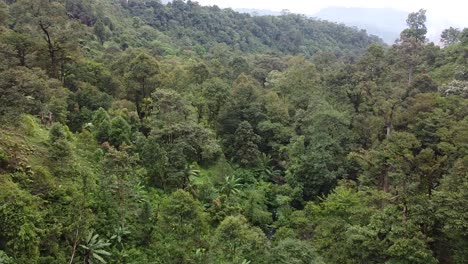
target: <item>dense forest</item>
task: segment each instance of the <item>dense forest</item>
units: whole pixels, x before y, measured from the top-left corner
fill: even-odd
[[[449,28],[441,34],[442,46],[427,42],[425,9],[409,14],[406,28],[392,46],[358,29],[288,13],[278,16],[253,16],[228,9],[201,6],[196,2],[176,0],[164,5],[158,0],[0,0],[0,264],[147,263],[231,263],[235,264],[278,263],[468,263],[468,29]]]

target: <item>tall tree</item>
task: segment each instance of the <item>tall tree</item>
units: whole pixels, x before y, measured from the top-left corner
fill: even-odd
[[[17,31],[28,33],[44,41],[46,53],[48,56],[47,70],[50,76],[55,78],[62,79],[65,77],[64,65],[68,62],[72,55],[77,52],[77,43],[76,38],[81,32],[81,24],[67,18],[65,7],[61,2],[57,1],[40,0],[32,2],[21,0],[15,3],[11,8],[11,12],[15,18],[14,23]]]
[[[353,139],[353,135],[349,129],[349,118],[343,113],[336,110],[330,105],[318,99],[312,101],[307,112],[298,114],[296,125],[296,130],[301,135],[292,138],[288,151],[289,160],[286,177],[287,181],[292,187],[300,189],[305,200],[310,200],[315,198],[319,195],[325,194],[332,190],[336,182],[339,177],[346,177],[346,167],[345,156]]]
[[[94,33],[97,37],[101,44],[102,46],[108,37],[108,33],[106,28],[103,22],[99,19],[94,25],[93,29]]]
[[[209,121],[214,123],[217,119],[219,115],[222,108],[228,100],[229,94],[229,87],[227,83],[223,80],[219,78],[211,78],[204,82],[202,86],[202,92],[203,96],[206,100],[206,102],[208,109],[208,117]]]
[[[246,121],[242,121],[239,125],[237,129],[234,134],[233,156],[234,160],[243,166],[248,167],[258,165],[260,152],[257,145],[260,141],[260,137],[254,133],[251,125]]]
[[[461,33],[460,29],[451,27],[449,28],[444,30],[441,34],[441,40],[445,47],[458,43],[460,41]]]
[[[28,35],[12,31],[5,34],[1,41],[5,45],[2,50],[2,51],[10,60],[14,59],[15,61],[13,64],[20,66],[27,66],[27,60],[29,56],[33,51],[34,44],[30,36]]]
[[[162,261],[170,263],[189,263],[194,257],[196,250],[205,249],[208,247],[205,238],[208,231],[208,227],[205,214],[200,203],[194,199],[190,194],[182,190],[177,190],[162,201],[160,208],[160,212],[158,216],[158,226],[163,243],[158,243],[156,248],[161,256]]]
[[[407,73],[408,79],[407,85],[411,87],[415,69],[420,62],[420,55],[423,45],[426,41],[427,26],[425,25],[426,21],[426,10],[421,9],[417,12],[408,14],[407,22],[408,28],[402,31],[400,35],[400,45],[395,46],[398,56],[403,64],[403,67],[407,69]]]
[[[129,63],[126,74],[126,77],[129,82],[128,92],[129,99],[133,100],[136,106],[138,114],[141,120],[144,116],[142,109],[142,100],[149,97],[151,93],[156,87],[156,78],[160,71],[159,64],[156,59],[151,56],[143,52],[138,55]]]
[[[427,28],[425,24],[427,19],[426,16],[426,10],[422,9],[421,8],[418,12],[414,12],[409,14],[407,19],[406,22],[408,26],[408,28],[404,30],[401,34],[401,38],[403,39],[412,38],[416,39],[418,42],[423,43],[426,41]]]
[[[52,92],[50,86],[52,83],[47,77],[44,72],[37,69],[30,69],[23,67],[15,67],[0,73],[0,116],[5,117],[9,117],[16,116],[20,113],[27,113],[35,115],[38,115],[44,106],[50,99]]]
[[[263,232],[257,227],[252,227],[243,216],[229,216],[224,219],[217,228],[212,241],[210,254],[213,260],[231,263],[247,263],[251,262],[258,263],[267,263],[266,255],[268,247],[268,241]]]
[[[140,153],[143,166],[146,168],[149,180],[149,182],[155,186],[164,188],[165,189],[167,185],[166,170],[166,166],[168,166],[168,163],[166,151],[162,148],[155,137],[152,136],[147,139],[145,139],[144,144]]]
[[[109,140],[110,143],[117,147],[121,146],[123,144],[129,144],[131,139],[132,131],[131,132],[131,127],[128,123],[123,117],[119,116],[115,117],[110,121]]]

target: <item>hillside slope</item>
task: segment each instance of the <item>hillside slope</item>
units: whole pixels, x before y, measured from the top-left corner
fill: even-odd
[[[130,1],[128,7],[132,15],[139,17],[147,24],[169,35],[178,46],[187,47],[199,45],[208,50],[216,44],[222,43],[238,49],[244,52],[281,52],[287,54],[302,54],[309,56],[319,51],[330,51],[343,54],[361,53],[369,44],[381,42],[377,37],[368,35],[360,31],[339,24],[310,19],[303,16],[291,14],[286,16],[253,16],[228,9],[201,6],[196,2],[176,0],[164,5],[156,1],[134,2]]]
[[[202,7],[192,2],[175,1],[165,7],[157,1],[137,0],[19,0],[0,2],[0,264],[84,264],[161,263],[168,264],[371,263],[459,264],[467,260],[468,150],[468,30],[451,29],[445,49],[425,42],[424,11],[414,13],[401,41],[389,47],[376,43],[364,33],[331,23],[312,20],[295,15],[255,17],[212,7]]]

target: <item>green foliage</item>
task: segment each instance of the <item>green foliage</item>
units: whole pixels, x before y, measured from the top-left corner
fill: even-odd
[[[21,113],[26,113],[34,115],[38,115],[42,109],[43,105],[50,99],[49,85],[49,81],[42,71],[35,69],[30,69],[22,67],[14,67],[0,73],[0,93],[1,97],[0,102],[0,114],[3,118],[17,116]]]
[[[259,157],[260,153],[257,145],[260,141],[260,137],[255,134],[251,126],[247,121],[242,121],[239,125],[237,129],[234,134],[234,146],[233,144],[234,160],[243,166],[256,166],[259,161]]]
[[[267,250],[269,246],[267,239],[263,233],[259,228],[251,227],[243,216],[229,216],[222,221],[215,232],[211,246],[211,258],[217,261],[231,263],[240,263],[245,260],[256,263],[267,263]]]
[[[136,105],[139,116],[142,117],[142,111],[141,104],[143,99],[149,97],[154,88],[154,85],[156,81],[155,78],[160,71],[158,62],[154,58],[149,55],[145,53],[140,53],[130,62],[126,71],[126,77],[130,82],[130,88],[127,92],[128,94],[128,98],[133,101]]]
[[[150,122],[152,129],[151,133],[154,138],[159,141],[166,151],[169,161],[174,167],[178,171],[185,169],[187,165],[193,162],[204,163],[209,163],[214,161],[218,158],[221,151],[213,132],[197,122],[194,116],[193,108],[191,108],[180,94],[174,91],[162,89],[157,89],[153,94],[153,103],[151,104],[152,112]],[[172,174],[176,177],[175,182],[181,188],[181,176]]]
[[[240,192],[240,187],[243,185],[240,183],[241,179],[240,178],[236,178],[234,175],[230,175],[225,177],[223,184],[220,191],[224,194],[228,196],[233,195],[231,194],[236,194]]]
[[[4,24],[6,20],[8,15],[7,11],[7,7],[5,3],[1,3],[0,6],[0,25],[3,25]]]
[[[467,233],[466,230],[466,223],[468,215],[464,209],[467,197],[466,192],[467,180],[466,169],[468,165],[466,155],[463,159],[457,160],[450,174],[445,177],[440,185],[436,190],[434,201],[437,206],[436,215],[442,225],[441,231],[449,242],[451,240],[451,246],[440,244],[440,251],[448,250],[448,255],[453,259],[453,263],[462,263],[467,259],[466,242]]]
[[[50,152],[51,158],[55,160],[60,160],[64,161],[65,160],[72,155],[72,150],[70,145],[68,141],[68,137],[67,132],[65,127],[59,123],[55,123],[51,128],[49,132],[49,136]]]
[[[231,98],[221,113],[219,119],[219,126],[220,134],[224,135],[224,144],[227,150],[231,148],[234,140],[233,135],[243,121],[248,122],[254,129],[257,125],[257,124],[265,118],[260,99],[261,91],[258,83],[253,79],[247,75],[241,74],[235,81],[231,90]]]
[[[387,205],[380,209],[373,205],[372,200],[368,200],[365,193],[353,191],[344,187],[338,187],[334,193],[330,195],[320,208],[312,207],[313,212],[317,215],[318,225],[316,229],[316,243],[325,260],[343,263],[353,263],[357,261],[364,261],[368,263],[380,263],[384,261],[391,263],[411,262],[418,263],[437,263],[427,246],[424,235],[420,233],[415,222],[402,222],[401,218],[394,214],[399,210],[391,205]]]
[[[159,214],[158,221],[159,225],[158,230],[163,243],[155,246],[161,260],[168,261],[171,263],[190,263],[190,260],[194,258],[197,249],[207,248],[205,237],[208,231],[208,227],[205,214],[202,210],[201,204],[193,199],[188,192],[177,190],[162,201]]]
[[[19,263],[26,263],[32,259],[37,259],[39,255],[39,247],[41,240],[41,227],[44,215],[40,212],[38,200],[34,196],[23,190],[16,184],[12,182],[7,178],[3,176],[0,183],[1,188],[0,197],[1,204],[0,209],[0,240],[7,250],[6,253],[15,259]]]
[[[6,170],[9,163],[9,158],[7,154],[0,149],[0,169],[5,170]]]
[[[108,33],[103,22],[100,20],[98,20],[94,25],[93,29],[94,33],[98,38],[101,44],[103,45],[105,41],[106,41],[108,37]]]
[[[415,38],[417,41],[424,42],[426,39],[427,28],[425,24],[426,20],[426,10],[422,9],[421,9],[417,12],[416,12],[409,14],[407,21],[406,21],[409,28],[404,30],[402,33],[402,38]]]
[[[227,101],[229,96],[229,87],[227,83],[223,80],[219,78],[213,78],[204,82],[202,86],[202,91],[203,95],[207,100],[206,104],[208,108],[208,119],[212,122],[216,121],[221,110],[224,105]]]
[[[442,88],[442,92],[446,95],[458,95],[463,97],[466,98],[468,97],[468,82],[466,81],[462,81],[454,80],[443,87]]]
[[[111,120],[109,130],[109,140],[111,144],[117,147],[121,146],[122,144],[129,143],[132,135],[131,127],[127,122],[125,119],[120,116],[117,116]]]
[[[51,77],[58,78],[65,75],[63,69],[65,64],[69,63],[71,55],[76,53],[77,49],[77,39],[81,32],[81,24],[67,18],[64,5],[60,3],[40,0],[33,3],[25,1],[17,1],[11,5],[10,10],[16,30],[31,35],[31,37],[41,43],[38,50],[44,49],[40,56],[40,64],[45,66],[47,72]]]
[[[6,57],[10,64],[20,66],[25,66],[29,65],[31,53],[33,52],[33,48],[34,44],[28,35],[15,32],[7,32],[2,40],[3,48],[5,48]]]
[[[87,263],[108,263],[104,260],[104,256],[109,256],[112,254],[105,250],[105,248],[107,248],[110,244],[110,243],[101,239],[99,239],[99,235],[97,234],[93,234],[93,232],[90,232],[83,244],[79,246],[84,250],[84,262]]]
[[[218,43],[223,43],[238,50],[245,52],[253,52],[261,50],[281,52],[291,54],[301,53],[311,55],[327,46],[327,50],[335,51],[340,50],[354,52],[362,49],[372,42],[379,41],[374,37],[369,37],[366,33],[334,23],[307,18],[300,15],[290,14],[283,16],[252,16],[236,12],[229,9],[221,9],[217,7],[204,7],[195,2],[187,2],[180,1],[172,2],[167,5],[153,1],[143,3],[138,1],[128,7],[130,12],[152,27],[162,31],[174,39],[174,46],[189,48],[199,45],[208,50]],[[232,75],[234,79],[243,71],[247,70],[245,61],[240,58],[234,58],[232,62],[235,69]],[[186,37],[178,38],[179,32],[183,32]]]
[[[146,168],[150,182],[156,186],[159,186],[165,188],[167,184],[166,167],[168,162],[165,150],[159,145],[157,141],[154,137],[149,137],[145,142],[142,148],[141,153],[141,158],[143,166]]]
[[[445,46],[449,46],[457,43],[460,41],[461,33],[460,29],[459,29],[451,27],[449,28],[444,30],[441,34],[441,40],[444,44]]]
[[[425,9],[410,14],[400,40],[389,47],[362,31],[285,12],[280,16],[253,16],[214,6],[204,7],[195,2],[176,0],[163,5],[160,1],[63,0],[7,1],[0,4],[0,263],[312,263],[467,263],[467,167],[468,141],[467,62],[468,29],[447,29],[442,36],[444,48],[426,42]]]
[[[249,222],[256,226],[262,227],[263,229],[267,229],[268,225],[272,223],[272,213],[269,212],[267,205],[268,203],[266,195],[268,186],[262,186],[261,184],[257,184],[251,189],[245,190],[240,196],[242,200],[243,215],[249,220]]]
[[[314,250],[311,244],[304,241],[293,239],[288,238],[280,241],[277,246],[272,248],[272,254],[270,258],[270,263],[292,263],[296,264],[309,263],[314,263],[318,264],[320,263],[324,263]]]
[[[5,264],[12,264],[13,262],[13,261],[7,254],[2,251],[0,251],[0,263]]]
[[[99,143],[102,143],[108,141],[111,127],[110,126],[110,118],[108,114],[103,108],[99,108],[94,114],[93,116],[92,123],[94,128],[93,129],[94,135],[96,139]]]
[[[307,112],[298,112],[299,118],[297,126],[303,131],[304,136],[298,136],[292,140],[289,153],[291,161],[288,168],[287,175],[288,182],[292,187],[301,186],[304,198],[308,200],[321,194],[328,193],[333,187],[338,178],[345,176],[344,168],[345,164],[344,155],[352,140],[352,133],[348,129],[348,119],[346,115],[335,110],[329,105],[325,103],[315,101],[315,104],[311,103]]]

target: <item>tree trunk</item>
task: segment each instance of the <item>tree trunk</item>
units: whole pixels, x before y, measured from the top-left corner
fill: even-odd
[[[52,77],[57,78],[58,76],[56,66],[56,51],[54,48],[50,34],[47,27],[41,22],[40,21],[39,25],[45,35],[44,39],[45,39],[47,43],[48,51],[50,59],[50,64],[51,62],[50,69],[50,73]]]
[[[387,123],[386,126],[386,137],[388,138],[389,137],[391,133],[391,129],[392,125],[389,123]]]
[[[386,164],[385,167],[385,169],[383,173],[383,191],[386,193],[390,192],[389,191],[389,180],[388,176],[389,172],[388,164]]]
[[[429,174],[428,178],[427,189],[429,198],[433,197],[432,196],[432,192],[433,178],[432,174]]]
[[[406,224],[407,222],[407,206],[405,202],[403,207],[402,214],[402,220],[403,224]]]
[[[84,259],[85,264],[91,264],[90,259],[91,261],[91,252],[88,250],[87,254],[86,252],[85,261]]]
[[[143,118],[141,110],[141,106],[139,100],[139,96],[136,94],[135,93],[134,99],[135,103],[138,116],[141,121]]]
[[[74,244],[73,243],[72,255],[70,259],[70,260],[69,264],[72,264],[76,253],[77,245],[78,247],[79,238],[79,234],[80,226],[78,226],[76,230]],[[78,221],[81,225],[82,214],[82,211],[83,209],[81,207],[80,214]]]
[[[389,166],[386,161],[385,168],[383,174],[383,188],[384,192],[388,193],[389,191],[389,180],[388,176],[389,172],[390,171]],[[392,131],[392,125],[390,121],[387,121],[386,124],[386,137],[387,139],[390,135]]]
[[[19,59],[20,63],[19,62],[19,66],[26,66],[26,62],[24,61],[26,61],[25,56],[26,58],[26,51],[24,49],[20,48],[17,51],[17,55]]]
[[[408,77],[408,84],[407,82],[408,87],[410,87],[412,83],[412,77],[413,73],[414,69],[413,71],[414,66],[410,66],[409,68]]]
[[[72,251],[72,254],[69,264],[72,264],[75,256],[77,245],[78,247],[78,241],[79,229],[77,228],[75,236],[75,239]]]

